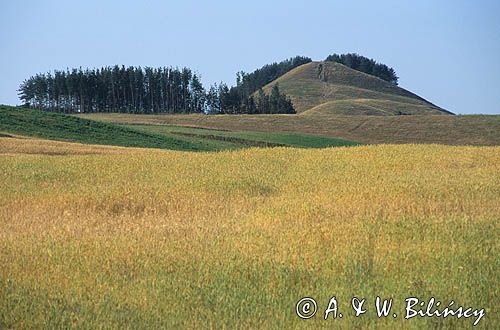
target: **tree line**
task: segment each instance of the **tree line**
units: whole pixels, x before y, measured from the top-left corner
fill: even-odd
[[[21,85],[19,91],[20,98],[26,106],[49,111],[70,113],[71,112],[115,112],[138,113],[181,113],[204,112],[205,92],[199,77],[187,68],[180,69],[174,68],[150,68],[115,66],[98,69],[75,69],[44,74],[38,74],[24,81]]]
[[[156,68],[127,67],[123,66],[104,67],[100,69],[75,69],[35,75],[24,81],[19,88],[19,97],[26,106],[48,111],[70,113],[116,112],[133,113],[200,113],[223,114],[244,114],[295,113],[291,100],[279,91],[279,86],[275,85],[267,94],[261,88],[295,67],[311,61],[309,58],[297,57],[277,63],[269,64],[251,73],[238,72],[236,86],[229,87],[223,83],[212,85],[207,91],[203,86],[198,75],[188,68],[179,69],[170,67]]]
[[[329,55],[325,60],[339,63],[347,66],[355,70],[359,71],[378,77],[395,85],[398,85],[398,77],[394,69],[389,67],[384,64],[378,63],[374,60],[354,53],[350,53],[341,55],[335,54]]]
[[[286,60],[266,65],[250,73],[238,72],[236,76],[236,85],[229,87],[224,83],[214,84],[207,89],[202,85],[200,77],[189,68],[164,67],[160,68],[124,66],[105,67],[98,69],[75,69],[38,74],[27,79],[19,87],[19,97],[26,106],[48,111],[71,113],[114,112],[137,113],[193,113],[226,114],[265,114],[296,113],[289,97],[281,92],[278,83],[264,92],[263,87],[294,68],[312,61],[309,57],[297,56]],[[393,69],[357,54],[332,54],[325,60],[341,63],[356,70],[373,75],[397,85],[398,78]]]
[[[238,93],[241,91],[234,87],[229,88],[225,83],[211,85],[207,95],[207,113],[212,114],[292,114],[296,113],[290,98],[281,93],[277,84],[272,87],[270,93],[265,93],[261,87],[254,95],[249,96]]]
[[[207,94],[207,103],[209,112],[229,114],[239,113],[256,114],[272,113],[292,114],[296,112],[290,99],[284,94],[280,92],[278,83],[271,88],[270,93],[265,93],[262,88],[269,83],[291,70],[301,65],[311,62],[312,60],[307,57],[298,56],[279,62],[268,64],[250,73],[246,73],[242,71],[237,73],[236,82],[236,86],[230,87],[223,83],[212,85]]]

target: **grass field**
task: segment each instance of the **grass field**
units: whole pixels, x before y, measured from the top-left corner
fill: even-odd
[[[199,151],[212,150],[211,146],[205,144],[201,141],[178,137],[147,133],[111,124],[55,113],[51,113],[22,108],[18,108],[7,106],[0,106],[0,131],[26,136],[30,136],[58,140],[97,144],[136,147],[161,148],[165,149]]]
[[[308,148],[321,148],[326,147],[356,145],[361,144],[349,140],[308,134],[293,133],[231,132],[180,127],[164,127],[149,125],[118,125],[66,115],[6,106],[0,106],[0,137],[18,135],[58,140],[119,146],[155,148],[188,151],[215,151],[253,147],[290,146]]]
[[[479,328],[500,328],[498,301],[500,294],[499,267],[500,147],[460,147],[429,145],[380,145],[316,149],[272,148],[205,153],[120,148],[1,137],[0,148],[0,328],[241,328],[472,328],[473,319],[403,318],[403,298],[414,296],[427,300],[432,296],[440,300],[487,310]],[[312,320],[299,320],[294,311],[297,300],[312,295],[324,311],[330,297],[336,295],[345,318],[323,321],[321,311]],[[378,319],[371,308],[363,318],[354,318],[348,303],[353,296],[367,297],[372,307],[376,295],[393,298],[398,317]]]
[[[137,124],[125,126],[137,130],[161,134],[192,137],[200,139],[222,141],[230,144],[219,149],[234,149],[251,146],[277,146],[307,148],[323,148],[330,147],[359,145],[359,143],[343,139],[290,132],[290,133],[280,132],[282,133],[269,132],[247,131],[229,131],[191,127],[159,125],[146,125]]]
[[[500,115],[467,115],[449,116],[445,115],[401,116],[339,116],[326,113],[320,113],[297,115],[220,115],[216,116],[198,115],[132,115],[116,114],[86,114],[81,117],[102,121],[124,124],[138,124],[197,127],[240,132],[242,131],[251,132],[313,134],[319,136],[338,138],[365,143],[382,144],[406,143],[419,144],[435,143],[439,144],[458,145],[500,146]]]

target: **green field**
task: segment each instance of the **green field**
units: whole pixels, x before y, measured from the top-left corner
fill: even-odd
[[[321,148],[343,146],[359,145],[359,143],[343,139],[319,136],[297,133],[281,133],[246,131],[230,131],[179,126],[134,124],[136,125],[124,125],[127,127],[137,130],[159,134],[181,136],[220,142],[224,149],[232,149],[241,148],[247,146],[268,146],[272,147],[277,146],[308,148]]]
[[[135,147],[157,148],[177,150],[185,150],[198,151],[211,150],[210,146],[208,146],[188,138],[167,136],[159,134],[148,133],[123,127],[117,125],[106,123],[55,113],[44,112],[30,109],[9,107],[10,106],[0,106],[0,131],[24,136],[37,137],[56,140],[95,144]]]
[[[35,110],[2,106],[0,110],[0,130],[6,136],[13,134],[59,140],[85,143],[121,146],[155,148],[190,151],[217,151],[229,149],[237,149],[249,147],[271,147],[280,146],[314,148],[355,145],[360,144],[349,140],[295,133],[230,132],[223,131],[170,126],[144,125],[119,125],[59,114],[43,112]]]

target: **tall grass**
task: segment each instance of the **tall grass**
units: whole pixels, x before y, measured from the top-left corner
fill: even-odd
[[[451,147],[431,145],[373,146],[311,150],[282,148],[245,150],[207,154],[167,151],[148,152],[115,148],[99,149],[99,155],[73,151],[74,145],[59,146],[60,156],[46,152],[51,148],[40,143],[40,153],[36,154],[31,140],[22,140],[16,148],[0,146],[0,328],[232,328],[443,328],[470,328],[471,319],[403,319],[404,298],[414,296],[427,300],[432,296],[445,302],[453,300],[463,305],[486,308],[486,316],[479,325],[484,328],[499,328],[498,311],[499,283],[500,153],[499,147]],[[331,296],[337,296],[344,318],[324,321],[320,311],[314,319],[304,321],[295,316],[295,303],[304,296],[313,296],[324,311]],[[394,298],[398,318],[377,319],[372,307],[363,318],[354,318],[348,304],[353,296],[366,297],[371,307],[377,295]]]

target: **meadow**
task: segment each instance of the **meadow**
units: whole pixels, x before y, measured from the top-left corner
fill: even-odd
[[[220,144],[216,150],[238,149],[248,147],[274,147],[278,146],[285,147],[312,148],[319,148],[360,145],[361,143],[339,138],[297,133],[298,132],[269,132],[247,131],[235,131],[211,129],[193,127],[165,125],[156,125],[126,124],[121,126],[148,133],[159,134],[167,136],[184,137],[194,139],[201,139],[204,141],[212,141],[215,143]]]
[[[194,114],[190,115],[170,115],[166,114],[152,115],[141,115],[112,113],[86,114],[78,115],[79,117],[117,124],[160,126],[179,126],[241,132],[282,133],[310,134],[322,137],[338,138],[357,142],[373,144],[430,144],[496,146],[500,145],[500,115],[424,115],[392,116],[334,115],[320,111],[312,110],[298,115],[217,115],[211,116]]]
[[[282,148],[247,149],[206,153],[85,145],[43,140],[1,137],[0,150],[0,328],[81,328],[85,329],[190,328],[471,328],[473,319],[403,318],[405,297],[434,298],[487,310],[478,327],[487,329],[500,328],[498,302],[499,295],[500,148],[432,145],[376,145],[314,149]],[[323,311],[331,296],[337,296],[344,318],[323,320],[321,310],[310,320],[300,320],[295,314],[295,302],[308,295],[315,298]],[[366,297],[372,306],[376,295],[394,299],[394,309],[400,316],[377,319],[372,307],[363,317],[355,318],[348,304],[353,296]]]
[[[320,148],[338,146],[359,145],[360,143],[340,138],[313,135],[296,132],[278,132],[270,133],[241,131],[232,132],[225,130],[211,130],[181,126],[147,125],[125,123],[120,125],[87,119],[58,113],[44,112],[31,109],[0,105],[0,137],[32,137],[93,144],[189,151],[201,152],[239,149],[251,147],[268,147],[283,146],[307,148]]]

